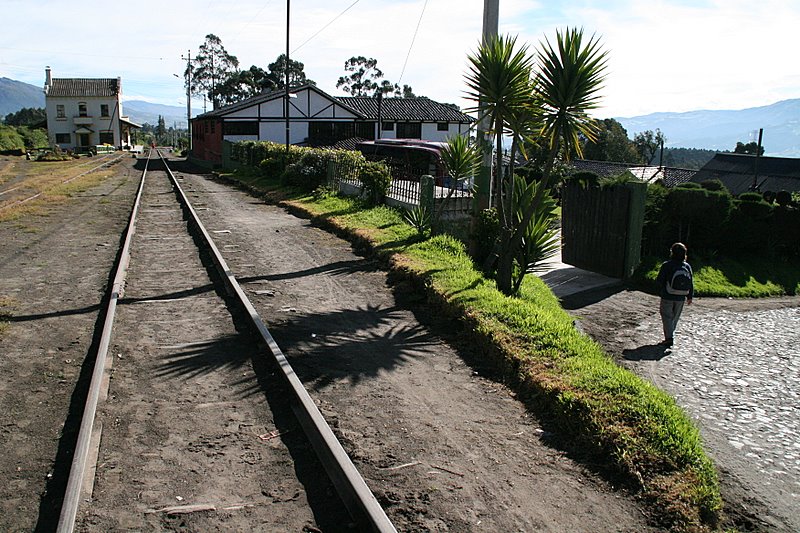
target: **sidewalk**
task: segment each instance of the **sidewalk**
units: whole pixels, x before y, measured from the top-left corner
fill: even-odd
[[[562,262],[560,247],[558,253],[553,257],[542,263],[541,268],[536,274],[548,285],[556,296],[561,299],[588,291],[622,285],[622,280],[575,267]]]

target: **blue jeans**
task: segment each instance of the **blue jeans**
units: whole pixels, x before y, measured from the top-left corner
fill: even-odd
[[[660,304],[660,313],[662,320],[664,334],[665,340],[672,340],[676,327],[686,301],[676,301],[664,299],[661,299]]]

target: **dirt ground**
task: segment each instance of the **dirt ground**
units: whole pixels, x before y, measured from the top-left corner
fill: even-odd
[[[349,244],[285,212],[183,167],[187,191],[229,265],[399,531],[542,531],[643,532],[659,530],[648,522],[648,509],[558,447],[553,436],[481,363],[479,354],[459,340],[459,326],[438,316],[402,284],[392,284],[378,264],[355,253]],[[0,488],[0,530],[46,531],[52,528],[66,476],[77,411],[83,400],[98,306],[136,188],[127,163],[102,185],[50,210],[48,214],[0,224],[0,296],[14,299],[10,328],[0,336],[0,391],[3,397],[0,418],[0,477],[9,481]],[[638,293],[621,292],[602,299],[565,302],[582,316],[581,327],[614,353],[630,340],[643,313],[652,313],[651,302]],[[727,301],[712,305],[775,305],[775,301],[744,303]]]

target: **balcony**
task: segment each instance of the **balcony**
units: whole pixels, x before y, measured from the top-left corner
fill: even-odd
[[[92,125],[93,123],[93,117],[89,116],[74,116],[73,119],[73,123],[78,126]]]

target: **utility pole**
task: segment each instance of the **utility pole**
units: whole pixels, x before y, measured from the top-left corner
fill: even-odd
[[[285,146],[286,152],[285,165],[288,165],[290,145],[290,120],[289,116],[290,112],[289,72],[290,50],[290,0],[287,0],[286,17],[286,33],[285,76]]]
[[[752,188],[753,191],[759,191],[758,179],[759,167],[759,163],[761,152],[762,140],[763,132],[763,128],[759,128],[758,142],[754,167],[754,176]]]
[[[477,137],[477,142],[483,153],[483,161],[477,179],[477,191],[475,205],[476,215],[482,210],[489,208],[491,196],[491,188],[492,150],[487,133],[490,128],[489,118],[485,116],[478,124]],[[498,35],[499,17],[499,0],[484,0],[482,43],[485,44]],[[484,115],[484,103],[479,101],[479,114]],[[496,147],[499,158],[501,147]]]
[[[186,78],[186,86],[187,94],[186,92],[187,104],[187,115],[188,145],[189,152],[192,148],[192,139],[191,116],[191,52],[189,48],[186,57],[180,56],[187,61]]]

